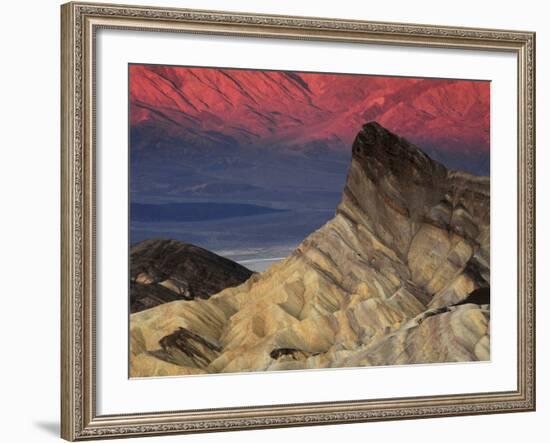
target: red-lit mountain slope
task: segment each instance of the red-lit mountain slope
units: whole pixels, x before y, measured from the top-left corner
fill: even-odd
[[[133,128],[145,127],[154,128],[165,135],[200,139],[204,142],[236,141],[240,144],[295,147],[322,145],[332,148],[347,148],[351,143],[354,135],[365,121],[374,120],[416,142],[439,150],[466,153],[489,152],[489,82],[390,77],[200,68],[131,65],[130,73],[131,124]]]

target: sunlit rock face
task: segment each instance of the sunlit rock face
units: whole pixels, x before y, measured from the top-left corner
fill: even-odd
[[[131,315],[131,376],[150,376],[382,365],[489,360],[489,218],[490,212],[489,179],[448,170],[406,140],[373,122],[365,125],[354,140],[352,159],[342,199],[332,220],[306,238],[289,257],[260,274],[253,274],[244,284],[223,290],[206,300],[174,301]]]

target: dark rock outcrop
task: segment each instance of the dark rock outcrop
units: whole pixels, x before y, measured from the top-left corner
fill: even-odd
[[[236,286],[247,280],[254,272],[234,262],[199,247],[174,240],[153,239],[141,242],[133,246],[130,251],[130,309],[132,313],[141,311],[170,301],[181,300],[205,299],[226,288]]]
[[[221,350],[216,344],[210,342],[204,338],[184,328],[180,327],[170,335],[165,336],[159,342],[162,350],[153,351],[153,355],[174,364],[200,367],[207,367],[209,363],[217,357]]]

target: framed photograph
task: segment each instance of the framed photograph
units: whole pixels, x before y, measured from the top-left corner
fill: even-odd
[[[535,409],[535,34],[530,32],[81,3],[62,5],[62,438],[73,440],[527,411]]]

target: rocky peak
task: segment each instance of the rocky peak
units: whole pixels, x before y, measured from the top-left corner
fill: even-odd
[[[446,167],[431,159],[420,149],[403,138],[391,132],[377,122],[373,121],[365,124],[357,135],[352,147],[353,158],[361,163],[365,170],[370,171],[373,179],[380,178],[391,174],[406,184],[406,181],[414,182],[419,185],[427,185],[440,182],[446,178]]]
[[[361,223],[378,234],[387,245],[393,248],[404,258],[407,254],[412,238],[424,222],[450,232],[456,233],[475,243],[484,243],[483,236],[489,224],[489,179],[451,170],[428,157],[422,150],[405,139],[387,130],[376,122],[371,122],[364,125],[353,142],[352,159],[342,201],[337,211],[356,223]]]

